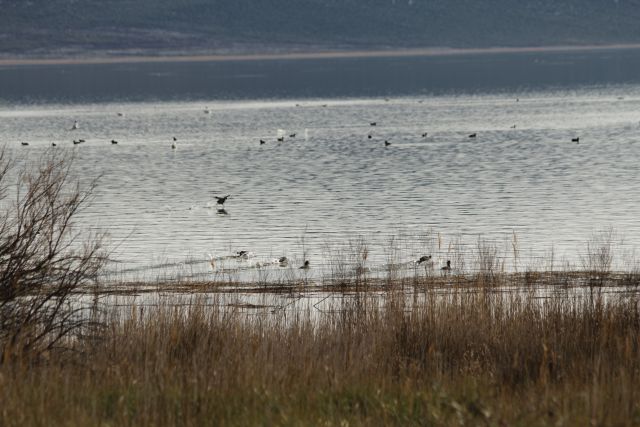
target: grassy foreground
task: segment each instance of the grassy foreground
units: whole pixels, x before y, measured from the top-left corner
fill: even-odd
[[[53,352],[38,361],[26,360],[0,365],[0,426],[48,425],[78,426],[165,425],[507,425],[640,425],[640,308],[638,297],[604,298],[596,293],[581,299],[560,291],[542,301],[527,293],[469,292],[468,288],[452,288],[444,294],[427,290],[418,304],[391,290],[381,302],[365,296],[349,299],[326,312],[306,311],[256,316],[224,307],[206,306],[197,302],[187,307],[132,308],[130,316],[103,313],[104,327],[97,338],[69,341],[65,352]]]

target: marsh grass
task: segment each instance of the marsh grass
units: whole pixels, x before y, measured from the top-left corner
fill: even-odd
[[[479,275],[475,287],[451,287],[445,292],[426,289],[418,303],[406,297],[399,287],[387,288],[382,300],[370,298],[334,300],[332,309],[320,312],[311,308],[263,314],[240,308],[208,303],[195,297],[188,306],[131,307],[126,315],[114,310],[98,313],[105,327],[101,339],[77,340],[66,343],[73,351],[0,367],[1,426],[44,425],[526,425],[637,425],[640,421],[640,314],[638,297],[612,298],[587,294],[581,297],[552,292],[542,303],[533,293],[490,292]]]

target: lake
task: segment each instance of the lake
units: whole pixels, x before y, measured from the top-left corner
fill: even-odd
[[[0,141],[18,158],[34,158],[57,143],[56,149],[76,152],[75,171],[84,181],[102,175],[93,203],[78,219],[84,228],[108,230],[113,261],[109,268],[110,276],[151,281],[177,277],[234,279],[318,277],[336,270],[339,258],[353,263],[363,240],[368,246],[367,265],[371,272],[385,271],[391,263],[411,268],[413,261],[426,254],[433,255],[436,269],[452,258],[460,271],[473,271],[480,239],[495,247],[505,269],[548,268],[552,253],[554,266],[579,265],[588,239],[601,230],[615,229],[617,246],[616,267],[628,266],[640,237],[637,203],[640,187],[637,160],[640,156],[640,50],[592,52],[465,55],[445,57],[361,58],[134,64],[0,66]],[[231,195],[220,212],[213,196]],[[282,255],[292,260],[285,269],[274,260]],[[236,251],[250,251],[249,259],[233,258]],[[297,269],[306,258],[312,263],[309,270]],[[73,139],[86,139],[85,144],[73,145]]]

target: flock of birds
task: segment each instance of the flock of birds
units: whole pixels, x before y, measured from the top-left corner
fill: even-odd
[[[224,208],[225,203],[231,195],[215,196],[217,206],[219,206],[218,213],[227,214]],[[418,266],[424,264],[433,268],[432,255],[426,255],[421,257],[415,262]],[[277,264],[282,267],[288,266],[289,260],[284,255],[276,260]],[[235,253],[234,258],[247,259],[250,252],[242,250]],[[441,271],[446,274],[452,270],[451,261],[447,260],[445,266],[441,267]],[[310,260],[305,260],[303,264],[299,269],[308,270],[310,267]],[[78,130],[80,126],[78,121],[74,121],[73,126],[68,130],[73,131]],[[176,150],[178,140],[174,135],[171,148]],[[85,143],[85,139],[75,139],[72,141],[74,145]],[[283,135],[276,138],[277,142],[284,142],[285,136]],[[477,133],[475,132],[468,135],[468,138],[477,138]],[[386,139],[383,146],[388,147],[393,144]],[[571,141],[579,144],[580,138],[576,137],[571,139]],[[204,114],[210,114],[211,110],[207,106],[204,110]],[[268,142],[264,139],[259,139],[259,144],[263,145]],[[215,270],[215,259],[211,257],[211,265]],[[296,138],[297,133],[290,133],[288,138]],[[370,131],[366,137],[371,140],[374,136]],[[375,122],[369,122],[369,126],[374,127],[379,123]],[[424,132],[420,135],[424,138],[428,137],[428,132]],[[118,141],[114,139],[110,141],[112,145],[117,145]],[[21,146],[28,146],[29,142],[21,142]],[[118,117],[123,117],[125,113],[117,113]],[[517,125],[513,124],[510,128],[515,129]],[[51,146],[56,147],[57,145],[54,141]]]
[[[384,139],[384,146],[387,147],[391,146],[392,144],[388,139]],[[475,133],[468,134],[468,138],[473,138],[471,139],[477,138],[478,135],[476,131]],[[284,142],[285,138],[284,135],[276,138],[276,142]],[[258,144],[263,145],[267,143],[267,140],[260,138]],[[579,144],[580,138],[576,137],[571,139],[572,142]],[[428,138],[428,132],[423,132],[421,135],[422,138]],[[373,133],[369,132],[367,135],[367,139],[373,139]],[[373,121],[368,124],[373,127],[377,126],[377,122]],[[289,138],[295,138],[297,134],[293,133],[289,135]],[[515,124],[510,127],[512,129],[516,129],[517,126]]]
[[[285,267],[289,266],[289,260],[286,256],[282,256],[271,261],[263,263],[256,263],[257,268],[275,264],[281,267]],[[434,265],[431,254],[420,257],[415,263],[415,265],[425,265],[428,269],[432,270],[434,269]],[[249,251],[243,250],[235,252],[233,255],[217,259],[231,258],[241,260],[245,260],[249,259],[251,255]],[[440,268],[443,274],[447,274],[452,271],[451,260],[447,260],[446,265]],[[310,269],[311,264],[309,260],[305,260],[303,264],[297,269],[306,270]],[[216,270],[216,258],[209,254],[210,260],[210,264],[213,270]],[[358,267],[355,272],[362,273],[369,270]]]
[[[69,130],[71,131],[78,130],[80,127],[77,119]],[[84,139],[72,140],[74,146],[86,142]],[[171,147],[173,149],[177,149],[177,139],[174,135]],[[277,142],[284,142],[285,136],[283,135],[275,138]],[[386,139],[384,139],[384,147],[388,147],[393,144]],[[579,144],[581,138],[575,137],[570,140],[578,144]],[[203,113],[207,114],[211,114],[211,110],[206,106]],[[478,136],[475,132],[468,135],[469,138],[475,138]],[[259,139],[259,144],[263,145],[268,142],[264,139]],[[295,138],[298,133],[290,133],[288,138]],[[110,144],[115,145],[119,144],[117,140],[112,139]],[[368,124],[373,127],[377,126],[377,122],[373,121]],[[420,135],[424,138],[428,137],[428,132],[424,132]],[[21,146],[29,146],[29,142],[21,142]],[[374,135],[370,132],[367,136],[368,139],[372,139]],[[120,112],[116,114],[120,117],[124,117],[124,113]],[[515,129],[517,125],[513,124],[510,129]],[[57,143],[53,142],[51,146],[56,147]],[[519,98],[515,101],[518,102]],[[295,105],[299,107],[299,104]],[[325,108],[327,105],[323,105]]]

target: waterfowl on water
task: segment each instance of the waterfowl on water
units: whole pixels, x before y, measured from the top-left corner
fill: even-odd
[[[236,252],[236,257],[238,258],[247,259],[249,256],[249,252],[245,250],[241,250]]]
[[[287,257],[283,256],[278,259],[279,266],[284,267],[286,267],[288,265],[288,261]]]
[[[477,133],[473,133],[468,136],[470,138],[475,138],[477,137]]]
[[[386,140],[384,142],[385,147],[389,146],[392,144]]]
[[[448,272],[452,270],[451,265],[451,261],[449,260],[447,260],[447,265],[441,268],[442,271],[447,272]]]
[[[309,269],[310,267],[310,262],[307,260],[306,259],[303,265],[304,266],[299,267],[299,269]]]
[[[75,121],[71,129],[71,130],[75,130],[79,129],[79,125],[78,121]]]
[[[262,145],[266,143],[266,141],[262,139],[259,140],[260,145]]]
[[[118,143],[119,142],[115,140],[111,140],[111,144],[113,145],[117,145]]]
[[[424,256],[420,257],[420,258],[417,262],[417,264],[422,264],[420,263],[426,262],[430,260],[431,260],[432,256],[430,255],[426,256]]]
[[[579,143],[580,138],[578,137],[574,138],[573,137],[571,141],[574,142]]]
[[[27,142],[21,142],[21,145],[23,146],[27,146],[30,144]]]
[[[279,142],[283,142],[284,140],[284,136],[282,137],[277,138],[278,143]]]
[[[422,135],[423,139],[424,138],[428,136],[428,132],[424,132]]]

